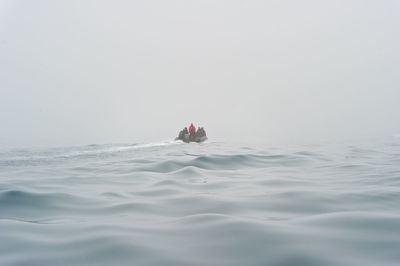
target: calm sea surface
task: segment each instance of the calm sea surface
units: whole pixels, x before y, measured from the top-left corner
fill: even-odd
[[[278,147],[248,147],[222,143],[186,144],[175,142],[142,144],[106,145],[45,149],[0,150],[0,265],[58,266],[83,265],[160,265],[164,266],[195,265],[290,265],[301,266],[324,265],[400,265],[400,138],[394,138],[389,141],[358,144],[340,143],[286,148]]]

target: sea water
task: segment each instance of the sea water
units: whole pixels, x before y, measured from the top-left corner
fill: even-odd
[[[394,138],[387,142],[349,143],[294,146],[290,147],[247,146],[216,142],[197,144],[186,144],[179,142],[167,142],[143,144],[95,145],[62,148],[6,150],[0,151],[0,265],[87,265],[160,265],[167,266],[190,265],[364,265],[400,265],[400,140]]]

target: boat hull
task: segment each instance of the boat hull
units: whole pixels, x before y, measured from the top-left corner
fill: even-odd
[[[186,143],[194,142],[199,143],[201,143],[207,140],[209,138],[206,136],[190,138],[189,134],[185,134],[183,138],[177,138],[174,140],[180,140]]]

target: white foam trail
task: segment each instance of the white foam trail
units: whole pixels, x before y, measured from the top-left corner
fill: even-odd
[[[129,147],[132,148],[138,149],[142,148],[159,147],[165,146],[178,145],[183,144],[183,142],[181,141],[163,141],[161,142],[150,143],[140,144],[134,144],[136,145]]]

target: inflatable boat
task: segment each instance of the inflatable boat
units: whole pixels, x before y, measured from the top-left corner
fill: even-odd
[[[180,140],[186,143],[194,142],[199,143],[206,141],[208,139],[207,136],[203,136],[199,137],[200,136],[195,136],[191,138],[189,134],[184,134],[181,136],[174,139],[176,140]]]

